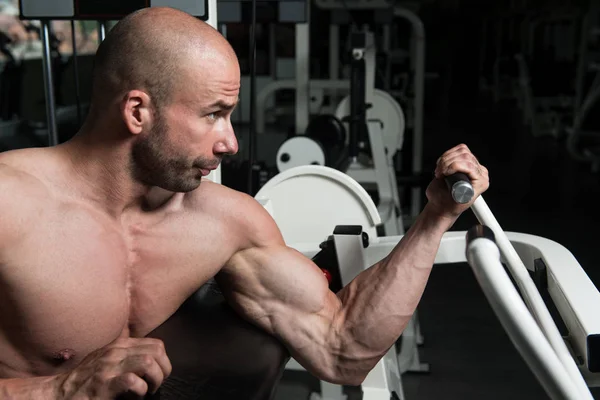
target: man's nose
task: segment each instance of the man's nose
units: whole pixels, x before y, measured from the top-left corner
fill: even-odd
[[[239,148],[238,141],[232,126],[230,122],[228,123],[221,140],[216,144],[215,149],[215,153],[222,155],[232,155],[237,154]]]

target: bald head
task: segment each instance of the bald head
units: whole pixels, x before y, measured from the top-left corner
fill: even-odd
[[[222,35],[209,25],[186,13],[170,8],[145,8],[128,16],[119,22],[109,33],[99,48],[96,57],[93,78],[93,90],[92,107],[101,109],[131,90],[141,90],[149,94],[153,107],[159,107],[169,103],[171,95],[178,85],[185,85],[186,78],[183,71],[192,64],[195,69],[211,68],[211,61],[230,62],[238,63],[234,51]]]

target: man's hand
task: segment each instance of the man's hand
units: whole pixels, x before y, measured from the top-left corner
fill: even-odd
[[[429,201],[429,205],[438,215],[451,219],[455,219],[463,212],[469,208],[478,196],[487,190],[489,186],[489,179],[488,170],[482,166],[471,152],[466,145],[462,144],[447,151],[438,159],[435,174],[435,178],[430,184],[427,189],[426,194]],[[471,202],[466,204],[458,204],[453,200],[444,180],[444,178],[458,172],[465,173],[470,179],[475,193]]]
[[[163,343],[159,339],[145,338],[140,339],[130,338],[128,339],[118,339],[109,345],[90,354],[73,370],[60,376],[62,383],[62,394],[61,398],[77,400],[97,399],[102,400],[112,400],[121,395],[128,394],[142,397],[149,393],[155,393],[163,382],[170,374],[172,369],[171,364],[166,354]]]

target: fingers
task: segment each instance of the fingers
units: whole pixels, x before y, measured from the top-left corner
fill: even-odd
[[[447,151],[438,159],[435,174],[436,178],[441,179],[459,172],[466,174],[470,179],[476,194],[480,194],[486,191],[489,187],[489,173],[486,167],[480,164],[477,159],[466,145],[462,144]]]
[[[470,150],[467,145],[464,144],[460,144],[448,150],[444,153],[442,155],[440,158],[440,159],[445,157],[454,153],[461,153],[470,152]]]
[[[461,172],[467,174],[471,180],[481,179],[482,175],[482,171],[472,161],[466,160],[452,160],[448,164],[444,166],[442,171],[437,174],[441,176],[440,177],[453,175],[458,172]]]
[[[160,368],[162,373],[165,378],[171,374],[172,370],[172,366],[165,349],[164,344],[162,341],[155,339],[147,338],[146,340],[140,341],[140,345],[136,346],[136,350],[143,354],[147,354],[152,356]]]
[[[111,397],[115,397],[121,394],[128,393],[133,393],[141,398],[145,396],[148,392],[148,384],[140,377],[134,373],[131,372],[120,375],[116,377],[111,381],[109,389],[112,395]]]
[[[161,368],[153,357],[147,354],[142,354],[129,357],[125,359],[122,366],[124,374],[120,376],[123,376],[129,373],[133,373],[137,376],[142,378],[147,384],[146,390],[147,390],[151,393],[155,393],[161,385],[165,378],[165,376]]]
[[[466,145],[462,144],[447,151],[438,159],[435,174],[436,178],[441,178],[460,172],[467,174],[471,180],[476,180],[487,179],[488,173],[487,169],[481,165]]]
[[[114,361],[119,360],[119,375],[122,377],[118,384],[126,384],[122,380],[124,376],[132,373],[145,382],[145,390],[155,393],[163,382],[172,373],[172,366],[165,349],[164,344],[161,340],[150,338],[122,338],[113,342],[107,352],[107,356]],[[142,389],[137,380],[135,384],[137,389]]]

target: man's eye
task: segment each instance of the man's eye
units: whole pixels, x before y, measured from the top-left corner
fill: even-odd
[[[218,118],[218,114],[215,112],[208,114],[207,116],[209,119],[214,121],[215,120]]]

